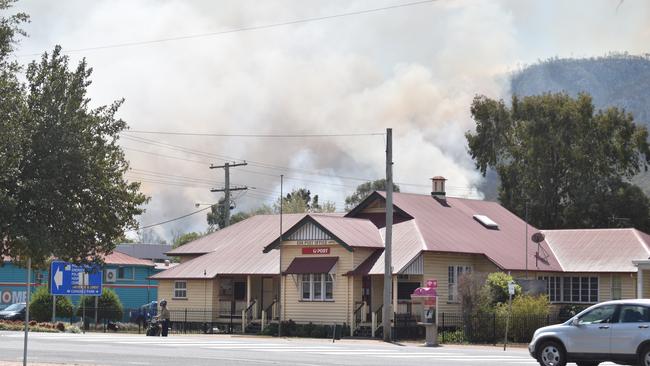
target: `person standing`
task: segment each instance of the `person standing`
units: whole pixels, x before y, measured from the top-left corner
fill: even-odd
[[[161,334],[163,337],[167,337],[170,323],[170,312],[167,308],[167,301],[163,299],[160,303],[161,310],[159,315],[161,320],[162,320],[162,330]]]

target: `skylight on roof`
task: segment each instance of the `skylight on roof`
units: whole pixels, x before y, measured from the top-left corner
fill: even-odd
[[[499,227],[497,223],[488,217],[484,215],[473,215],[473,218],[487,228],[492,229],[498,229]]]

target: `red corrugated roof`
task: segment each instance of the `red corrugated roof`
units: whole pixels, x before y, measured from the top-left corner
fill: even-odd
[[[293,260],[284,272],[284,274],[298,274],[321,273],[329,273],[336,264],[339,258],[340,257],[298,257],[293,259]]]
[[[528,270],[560,271],[561,267],[545,242],[541,244],[543,261],[536,261],[537,244],[530,241],[530,237],[537,229],[528,225],[528,237],[526,237],[526,225],[524,221],[500,205],[495,202],[448,197],[443,203],[428,195],[405,193],[393,193],[393,204],[414,218],[416,227],[427,251],[483,254],[501,268],[508,270],[524,270],[526,266],[526,240],[528,247]],[[499,225],[499,230],[488,229],[472,217],[477,214],[487,216]],[[378,192],[384,198],[386,192]]]
[[[638,270],[631,261],[636,260],[644,260],[650,258],[650,236],[635,229],[573,229],[571,230],[544,230],[545,239],[553,253],[557,256],[564,271],[569,272],[635,272]]]
[[[212,278],[219,274],[257,274],[270,275],[279,273],[279,259],[277,249],[263,254],[264,247],[276,239],[279,235],[279,215],[257,215],[184,245],[170,252],[171,255],[197,253],[208,253],[152,276],[153,279],[192,278]],[[284,214],[283,219],[283,228],[285,232],[306,215],[304,214]]]
[[[112,253],[104,257],[104,263],[112,265],[122,265],[145,266],[153,267],[156,265],[152,261],[136,258],[123,253],[117,251],[113,251]]]
[[[383,248],[384,244],[381,236],[375,225],[369,220],[336,216],[332,216],[316,214],[310,214],[309,216],[350,247]]]
[[[244,244],[268,244],[279,236],[279,215],[257,215],[202,237],[168,252],[167,254],[172,256],[177,255],[203,254],[212,252],[217,249],[222,249],[226,248],[241,249]],[[283,229],[285,231],[305,216],[305,214],[283,214]],[[261,242],[268,241],[265,243],[258,243]]]

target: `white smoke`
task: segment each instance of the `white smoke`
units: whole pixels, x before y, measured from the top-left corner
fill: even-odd
[[[74,62],[84,55],[94,70],[91,97],[98,106],[124,96],[127,100],[120,114],[134,130],[155,130],[226,133],[336,133],[382,132],[388,127],[394,128],[395,181],[413,184],[401,186],[403,191],[429,193],[428,177],[446,175],[451,195],[477,197],[481,179],[466,151],[464,133],[473,127],[468,108],[475,94],[504,97],[508,94],[508,72],[522,64],[553,56],[598,55],[612,50],[642,53],[650,35],[647,2],[626,1],[617,12],[618,0],[554,2],[488,1],[439,1],[432,3],[322,21],[203,38],[83,52],[70,54]],[[46,2],[31,0],[16,5],[33,16],[27,30],[31,37],[23,41],[18,54],[39,53],[61,43],[65,50],[194,34],[315,17],[397,4],[401,1],[173,1],[68,1]],[[274,201],[279,194],[279,174],[286,174],[285,191],[306,186],[322,200],[332,200],[342,210],[344,198],[361,182],[343,177],[378,179],[384,176],[384,139],[380,136],[292,139],[199,137],[134,135],[213,154],[250,160],[250,166],[231,169],[233,183],[257,188],[235,195],[238,211]],[[194,203],[215,203],[220,196],[208,190],[223,183],[223,170],[208,170],[209,163],[222,164],[215,156],[191,154],[124,139],[133,168],[140,169],[129,176],[143,179],[143,189],[152,199],[140,221],[144,225],[162,221],[195,210]],[[158,234],[170,239],[171,233],[206,229],[204,213],[155,228]],[[259,162],[293,169],[288,171],[261,167]],[[178,157],[186,160],[164,158],[135,150]],[[203,179],[189,181],[171,175]]]

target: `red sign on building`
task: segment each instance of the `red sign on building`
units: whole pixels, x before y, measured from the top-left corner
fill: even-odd
[[[328,247],[303,247],[302,250],[302,254],[312,255],[313,254],[329,254],[330,252],[330,248]]]

